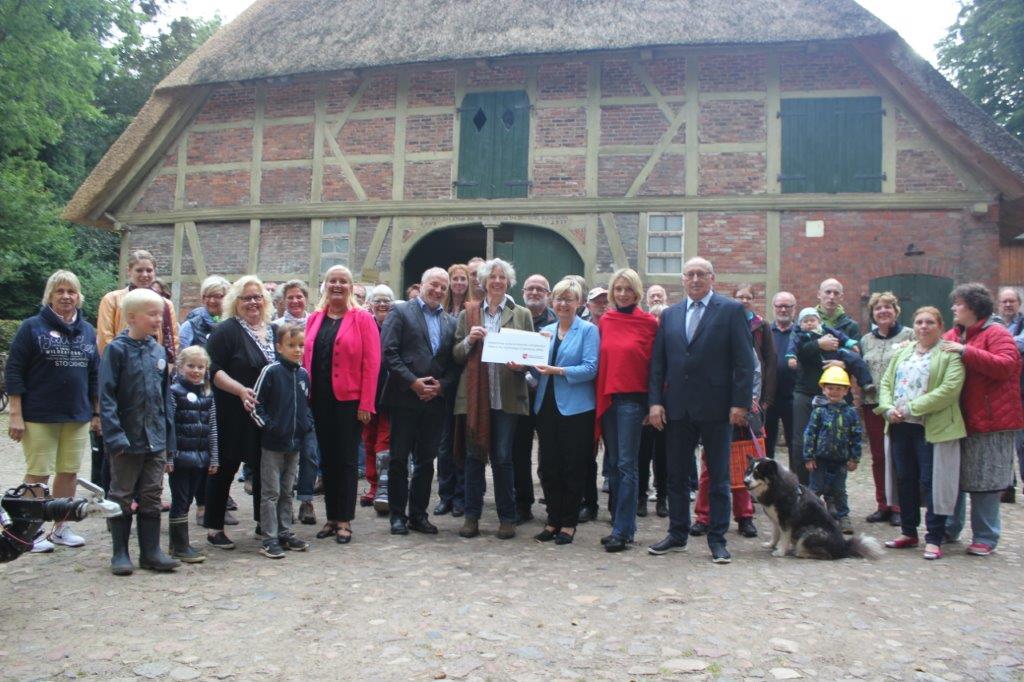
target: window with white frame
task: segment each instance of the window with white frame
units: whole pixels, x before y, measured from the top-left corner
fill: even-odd
[[[320,271],[321,275],[334,265],[349,265],[350,240],[352,219],[346,219],[326,220],[323,226],[321,244]]]
[[[661,274],[678,274],[682,272],[684,220],[682,215],[652,214],[648,216],[646,246],[647,275]]]

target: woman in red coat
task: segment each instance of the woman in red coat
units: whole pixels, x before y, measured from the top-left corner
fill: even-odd
[[[358,449],[362,428],[374,415],[380,362],[380,342],[378,328],[373,316],[359,306],[353,295],[353,278],[348,268],[335,264],[324,274],[324,290],[316,311],[310,315],[307,324],[303,364],[310,376],[312,413],[321,457],[327,523],[317,535],[319,539],[334,537],[339,544],[347,544],[352,538],[351,524],[355,511],[358,479],[357,472]]]
[[[954,327],[943,336],[942,350],[960,354],[967,372],[961,396],[961,408],[968,435],[961,441],[960,496],[954,513],[947,522],[947,537],[954,541],[965,524],[965,493],[970,493],[972,540],[966,551],[971,555],[986,556],[995,551],[1000,535],[1000,495],[1012,482],[1016,431],[1024,427],[1020,387],[1021,360],[1012,336],[1000,323],[992,318],[994,303],[991,293],[982,284],[970,283],[957,286],[951,294]]]

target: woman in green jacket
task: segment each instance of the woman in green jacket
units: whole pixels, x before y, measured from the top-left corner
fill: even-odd
[[[874,410],[887,421],[886,432],[890,441],[889,458],[895,470],[896,490],[901,511],[902,535],[885,543],[887,547],[901,549],[919,546],[918,530],[921,502],[926,506],[926,544],[924,559],[941,559],[946,518],[955,505],[959,480],[959,440],[967,434],[959,406],[959,399],[965,376],[964,367],[958,355],[940,352],[938,346],[943,330],[942,314],[934,307],[921,307],[914,314],[914,330],[916,342],[901,349],[890,362],[880,385],[878,407]]]

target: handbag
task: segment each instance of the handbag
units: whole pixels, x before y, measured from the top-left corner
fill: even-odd
[[[752,460],[763,459],[765,455],[764,437],[758,437],[752,428],[749,428],[750,440],[735,440],[731,443],[730,452],[730,485],[733,490],[745,489],[744,480],[747,468]]]

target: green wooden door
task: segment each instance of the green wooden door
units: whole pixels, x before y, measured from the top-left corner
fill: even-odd
[[[460,139],[458,177],[456,184],[459,198],[511,198],[528,196],[529,99],[524,91],[468,93],[460,106]]]
[[[563,237],[550,230],[528,226],[516,225],[512,227],[512,244],[500,240],[496,237],[494,245],[494,255],[511,261],[517,273],[517,284],[510,293],[522,305],[522,284],[531,274],[543,274],[552,286],[568,274],[584,274],[582,261],[576,251]],[[509,258],[505,256],[510,247],[511,253]]]
[[[953,279],[923,274],[899,274],[870,280],[871,293],[890,291],[899,298],[901,310],[900,322],[907,326],[913,326],[913,314],[919,307],[932,306],[941,311],[946,328],[951,325],[951,317],[949,295],[954,285]]]
[[[881,119],[884,114],[879,97],[859,97],[855,98],[813,98],[783,99],[780,104],[780,115],[782,119],[781,186],[784,193],[880,192],[884,176],[881,166],[882,147],[881,136]]]

